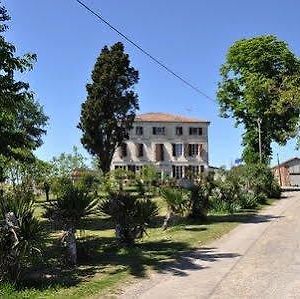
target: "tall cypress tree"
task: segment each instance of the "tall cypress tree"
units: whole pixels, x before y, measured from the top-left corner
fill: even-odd
[[[105,46],[102,50],[97,60],[92,73],[92,82],[86,86],[87,92],[87,96],[86,100],[82,105],[80,121],[78,127],[83,133],[81,140],[84,147],[93,155],[97,156],[100,169],[105,173],[109,171],[113,155],[116,149],[124,140],[128,138],[128,132],[131,128],[138,108],[138,96],[132,87],[138,82],[139,78],[138,71],[131,66],[128,54],[124,53],[124,45],[119,42],[110,47]]]

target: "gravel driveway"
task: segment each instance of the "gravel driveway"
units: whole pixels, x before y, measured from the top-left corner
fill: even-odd
[[[128,287],[118,298],[241,298],[300,298],[300,192],[285,193],[285,197],[273,205],[265,209],[248,223],[241,224],[227,235],[203,248],[184,257],[176,267],[178,271],[157,274],[153,274],[150,278]]]

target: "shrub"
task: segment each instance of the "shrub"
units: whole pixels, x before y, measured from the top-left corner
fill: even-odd
[[[264,164],[250,164],[244,166],[244,174],[245,182],[247,189],[253,192],[258,196],[262,196],[260,195],[263,194],[268,198],[280,198],[281,193],[279,185],[272,172],[270,168]]]
[[[148,199],[141,199],[129,194],[125,192],[117,192],[119,193],[110,194],[107,199],[103,200],[100,204],[100,211],[105,214],[111,217],[115,225],[115,231],[117,240],[120,245],[124,245],[126,246],[133,245],[136,239],[142,238],[146,231],[148,225],[152,218],[158,214],[158,209],[155,203]]]
[[[7,281],[14,282],[18,282],[23,271],[35,262],[35,258],[40,256],[43,239],[43,231],[40,223],[34,216],[34,195],[32,190],[28,187],[24,185],[19,185],[9,192],[0,191],[0,282]]]

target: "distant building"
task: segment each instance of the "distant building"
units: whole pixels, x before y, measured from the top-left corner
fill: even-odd
[[[184,178],[190,173],[195,175],[208,170],[209,161],[208,148],[208,127],[210,122],[198,119],[164,113],[145,113],[137,116],[129,135],[129,140],[125,141],[117,150],[114,155],[111,166],[112,169],[121,168],[135,172],[140,170],[145,165],[154,165],[162,176],[167,176],[178,179]]]
[[[288,160],[272,168],[275,176],[278,180],[279,184],[282,186],[300,186],[300,158],[296,157],[293,158]]]

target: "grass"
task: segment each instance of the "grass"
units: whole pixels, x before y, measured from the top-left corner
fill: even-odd
[[[202,248],[200,259],[212,259],[217,260],[219,256],[214,256],[210,249],[203,246],[227,233],[239,224],[252,221],[251,215],[255,214],[255,210],[229,215],[209,215],[207,223],[200,223],[179,219],[166,231],[162,231],[161,226],[166,208],[161,199],[156,199],[161,212],[154,223],[152,223],[148,231],[148,235],[138,242],[134,248],[119,248],[115,243],[113,226],[108,219],[97,217],[85,219],[78,231],[78,244],[79,266],[75,269],[65,269],[61,260],[62,252],[57,240],[59,232],[52,230],[46,220],[42,219],[45,228],[51,231],[45,252],[45,262],[28,274],[27,279],[18,289],[6,285],[0,286],[0,297],[5,298],[80,298],[95,297],[109,293],[114,293],[125,282],[137,278],[147,277],[150,271],[161,272],[170,272],[176,275],[185,275],[185,269],[202,268],[192,263],[189,259],[185,259],[183,268],[183,259],[196,249]],[[36,205],[36,215],[41,218],[43,210],[42,205],[43,201],[39,200]],[[268,219],[261,219],[258,221],[268,221]],[[272,204],[271,200],[266,204]],[[228,253],[228,258],[232,257]]]

